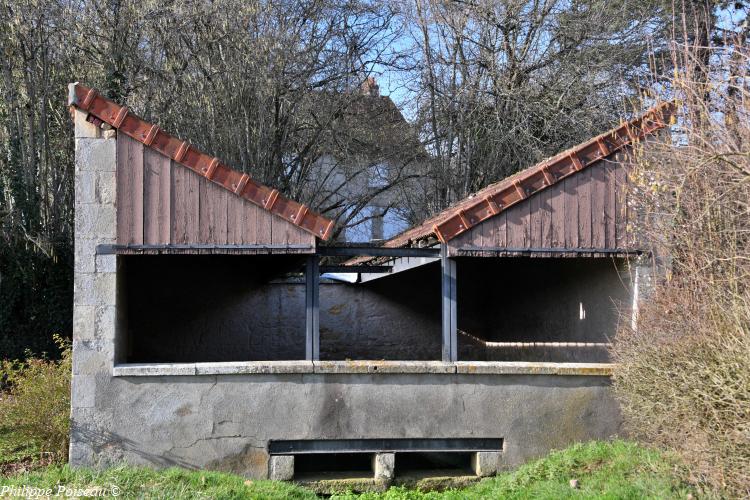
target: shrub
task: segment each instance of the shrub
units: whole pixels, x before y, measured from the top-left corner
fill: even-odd
[[[71,363],[71,350],[70,343],[55,335],[55,341],[58,345],[62,354],[59,361],[31,357],[25,361],[5,361],[0,364],[0,379],[4,379],[7,389],[0,401],[0,426],[10,429],[16,439],[32,444],[42,452],[50,453],[58,460],[64,460],[67,454],[69,434]]]
[[[696,478],[731,495],[750,496],[750,123],[750,93],[745,85],[750,57],[742,40],[741,49],[714,54],[711,68],[698,67],[689,49],[675,51],[675,67],[682,68],[666,86],[680,98],[680,117],[673,131],[674,143],[652,144],[636,153],[636,167],[631,176],[633,188],[628,196],[640,218],[635,228],[654,251],[657,280],[648,299],[639,306],[636,330],[624,323],[613,347],[613,358],[619,365],[614,374],[614,390],[620,400],[629,430],[636,436],[675,449],[691,466]]]

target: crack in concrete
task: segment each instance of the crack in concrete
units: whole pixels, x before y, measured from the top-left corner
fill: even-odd
[[[185,446],[173,446],[169,448],[168,452],[179,449],[189,449],[193,447],[199,443],[205,441],[211,441],[225,439],[241,438],[246,437],[240,434],[231,434],[233,435],[212,436],[200,438]]]

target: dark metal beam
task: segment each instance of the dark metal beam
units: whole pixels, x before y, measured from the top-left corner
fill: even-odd
[[[395,248],[356,246],[330,246],[326,247],[318,247],[318,254],[322,256],[345,256],[354,257],[359,256],[382,257],[438,257],[440,254],[440,250],[436,248]]]
[[[641,249],[594,248],[566,248],[562,247],[548,248],[499,247],[462,246],[454,250],[457,256],[462,256],[485,252],[487,253],[506,254],[532,254],[536,253],[553,254],[605,254],[628,255],[640,255],[648,252]]]
[[[503,438],[482,438],[432,439],[386,438],[384,439],[342,439],[320,440],[289,440],[269,441],[269,454],[305,454],[328,453],[366,453],[389,452],[465,452],[488,451],[503,451]]]
[[[350,266],[342,265],[324,265],[320,267],[320,274],[329,273],[389,273],[393,271],[393,266],[380,266],[354,265]]]
[[[308,257],[305,275],[306,283],[306,360],[319,360],[319,348],[320,344],[319,329],[319,264],[317,255],[312,255]]]
[[[294,251],[294,253],[306,252],[313,253],[316,249],[310,245],[300,245],[296,244],[282,245],[260,244],[131,244],[127,245],[111,244],[101,244],[96,246],[96,253],[101,255],[108,254],[165,251],[190,251],[194,250],[203,251],[250,251],[254,253],[267,251],[271,252],[276,251]]]
[[[446,362],[453,362],[457,361],[457,308],[456,261],[448,257],[448,252],[447,245],[441,244],[442,299],[442,360]]]

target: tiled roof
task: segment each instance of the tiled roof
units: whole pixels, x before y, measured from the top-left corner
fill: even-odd
[[[619,150],[668,125],[674,110],[674,103],[664,103],[651,109],[641,116],[544,161],[495,183],[460,201],[447,209],[385,242],[384,246],[393,248],[409,246],[434,236],[441,242],[445,243],[482,222],[497,215],[511,206],[548,187],[584,168],[613,154]]]
[[[278,190],[265,186],[253,180],[246,174],[235,170],[222,163],[219,159],[203,153],[187,142],[179,139],[163,131],[156,125],[146,121],[129,112],[128,108],[103,97],[95,90],[77,83],[70,86],[69,104],[110,125],[119,131],[170,158],[176,162],[237,195],[253,203],[324,240],[329,239],[333,231],[334,222],[312,211],[306,206],[281,196]]]

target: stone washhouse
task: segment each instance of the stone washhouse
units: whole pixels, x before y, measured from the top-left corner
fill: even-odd
[[[649,281],[649,258],[626,232],[630,214],[624,195],[629,154],[634,144],[665,129],[672,108],[663,106],[483,190],[380,246],[334,244],[330,240],[334,223],[169,134],[81,84],[71,84],[69,98],[75,126],[75,289],[70,463],[74,466],[105,466],[124,462],[157,467],[175,466],[233,471],[250,477],[295,480],[340,474],[381,488],[411,475],[485,477],[576,441],[609,438],[621,432],[621,415],[610,391],[611,365],[606,352],[620,321],[634,321],[639,298]]]

